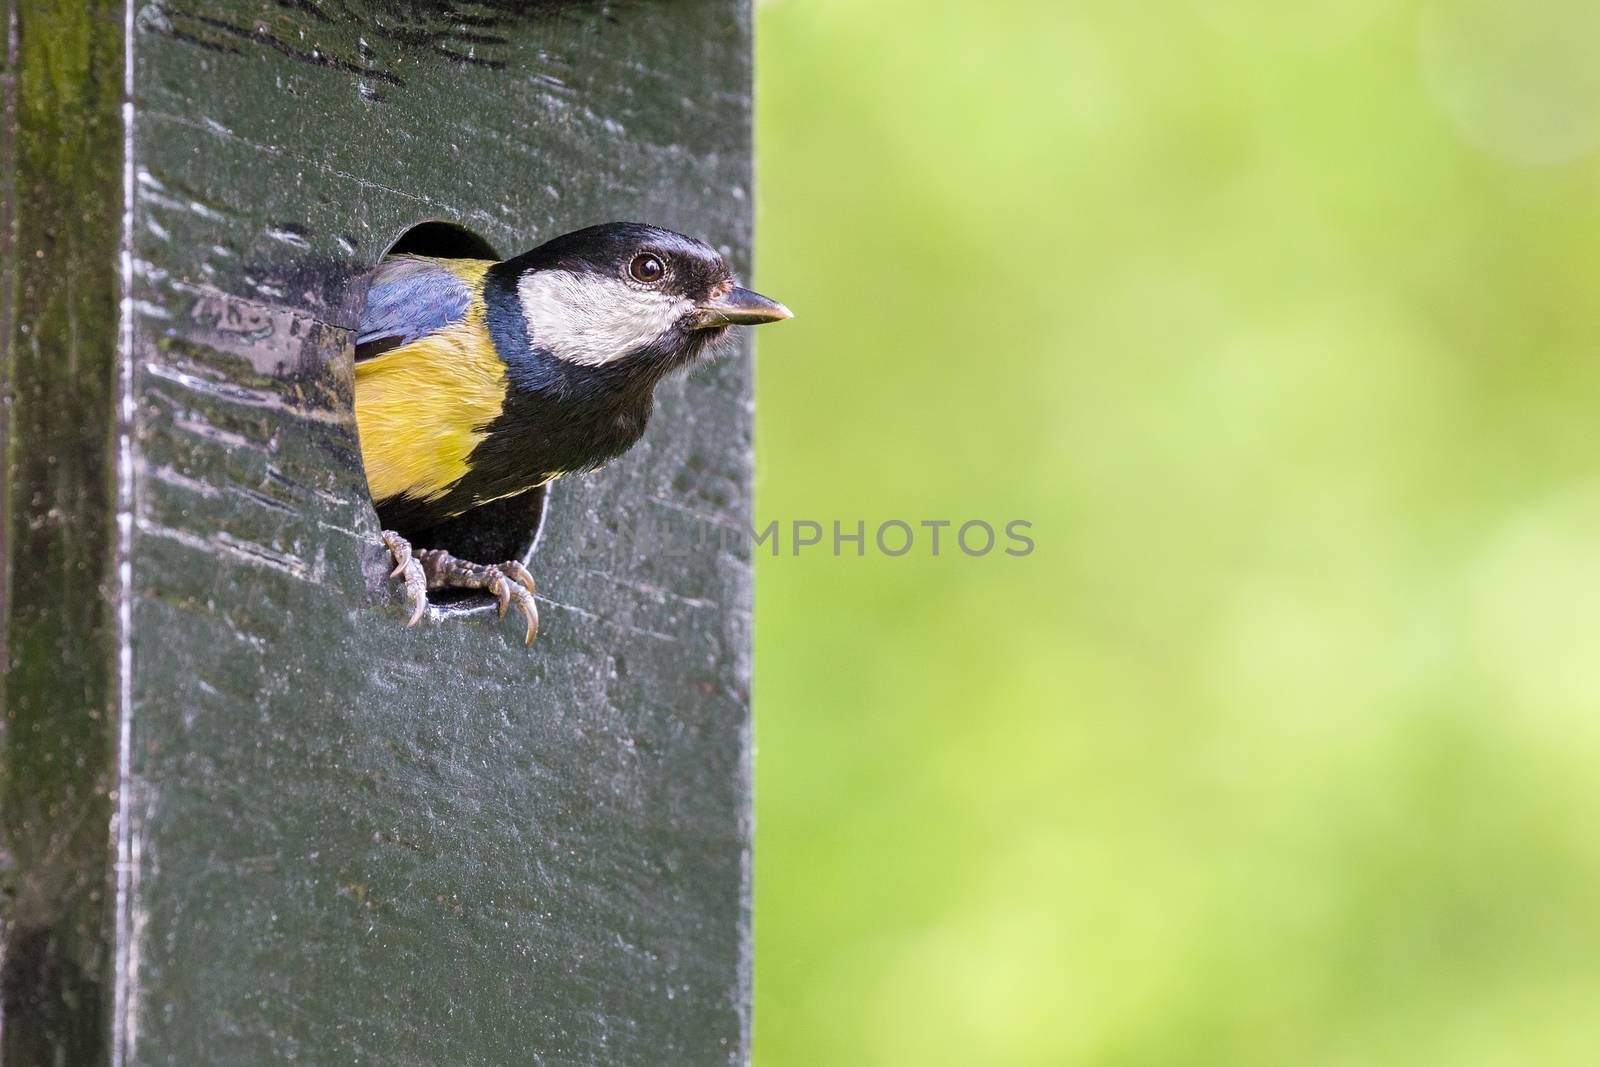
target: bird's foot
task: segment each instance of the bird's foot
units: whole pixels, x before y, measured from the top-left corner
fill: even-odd
[[[460,559],[443,550],[424,550],[419,555],[429,590],[456,589],[480,589],[489,592],[498,602],[499,614],[503,618],[511,602],[516,601],[526,621],[525,644],[531,644],[537,635],[539,619],[534,597],[535,585],[533,578],[520,562],[510,561],[498,564],[479,564]]]
[[[502,619],[512,601],[516,602],[526,621],[525,644],[531,644],[537,635],[539,620],[534,596],[536,584],[527,569],[518,561],[509,561],[499,564],[479,564],[460,559],[443,550],[433,549],[413,553],[410,544],[397,533],[385,530],[381,536],[396,560],[396,566],[391,576],[404,575],[406,595],[414,611],[406,625],[413,625],[419,621],[427,606],[426,591],[455,589],[484,590],[496,598]]]
[[[414,556],[410,544],[404,537],[392,531],[383,531],[381,536],[397,564],[389,577],[404,576],[404,587],[408,603],[413,612],[405,624],[409,627],[414,626],[419,622],[427,607],[428,602],[426,597],[427,579],[423,566]]]

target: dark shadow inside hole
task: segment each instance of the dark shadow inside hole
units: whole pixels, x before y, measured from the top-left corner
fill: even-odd
[[[488,241],[467,229],[451,223],[439,221],[429,221],[417,225],[406,231],[387,251],[386,255],[410,254],[450,259],[477,259],[498,260],[502,258]]]
[[[531,567],[548,499],[548,487],[541,487],[522,494],[486,504],[438,525],[425,528],[385,523],[385,529],[394,529],[409,540],[415,549],[443,549],[455,556],[475,562],[492,563],[516,559]],[[502,259],[496,249],[483,238],[459,226],[441,221],[429,221],[410,228],[389,249],[385,255],[408,254],[450,259]],[[493,603],[485,594],[448,591],[429,594],[435,606],[474,609]]]

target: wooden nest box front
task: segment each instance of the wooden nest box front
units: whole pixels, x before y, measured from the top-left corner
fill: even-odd
[[[750,11],[735,0],[422,4],[328,0],[60,4],[7,0],[4,259],[0,661],[0,1061],[9,1064],[741,1064],[748,1059],[750,995],[749,551],[750,362],[729,358],[663,386],[646,440],[600,475],[563,482],[550,497],[534,562],[544,629],[532,649],[486,609],[461,611],[408,630],[363,476],[352,408],[352,337],[370,269],[399,239],[512,254],[563,231],[614,218],[646,221],[706,238],[748,275],[750,227]],[[504,507],[463,533],[523,550],[539,516]]]

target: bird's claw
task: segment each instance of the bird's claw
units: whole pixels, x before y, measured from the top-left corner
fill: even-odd
[[[534,580],[529,572],[521,562],[512,560],[501,565],[503,572],[509,577],[524,587],[530,595],[535,594],[536,590]]]
[[[538,632],[539,621],[535,599],[536,588],[534,580],[522,562],[511,560],[501,565],[502,571],[516,586],[506,583],[508,592],[514,595],[523,611],[528,623],[525,644],[531,644]],[[501,615],[506,611],[506,601],[502,598]]]
[[[539,618],[535,598],[535,591],[533,579],[521,564],[514,561],[509,565],[518,573],[514,579],[518,583],[513,589],[513,594],[525,616],[527,625],[524,642],[525,646],[531,645],[537,636],[539,625]]]
[[[409,542],[399,534],[392,531],[383,531],[382,538],[396,561],[396,566],[390,573],[390,577],[404,575],[404,590],[412,612],[406,623],[406,627],[413,627],[419,622],[427,608],[426,590],[427,578],[423,567],[414,556]]]
[[[527,622],[525,645],[531,645],[537,634],[539,622],[537,609],[533,594],[533,584],[531,578],[519,563],[509,562],[500,565],[498,574],[491,580],[490,591],[497,597],[500,617],[504,617],[511,601],[515,599]],[[509,568],[514,568],[521,573],[516,574]]]
[[[524,565],[517,561],[491,565],[474,563],[456,558],[444,550],[432,549],[414,553],[406,539],[391,531],[384,531],[382,537],[398,564],[391,576],[404,574],[406,592],[414,611],[407,625],[415,625],[427,608],[426,591],[456,589],[483,590],[495,598],[502,619],[514,600],[526,620],[524,644],[531,644],[537,635],[539,623],[534,580]]]

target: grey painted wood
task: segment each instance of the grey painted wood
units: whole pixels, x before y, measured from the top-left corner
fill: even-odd
[[[351,346],[365,272],[406,229],[431,218],[457,222],[507,254],[568,228],[613,218],[642,219],[706,237],[749,273],[749,11],[737,0],[466,5],[231,0],[225,3],[138,3],[132,13],[130,168],[123,172],[120,116],[124,11],[108,4],[79,23],[94,55],[75,72],[98,117],[79,157],[28,161],[17,151],[19,186],[59,168],[40,227],[73,245],[90,315],[47,293],[7,311],[8,463],[5,736],[1,748],[7,1063],[50,1049],[73,1063],[697,1064],[745,1062],[749,1035],[749,556],[750,368],[736,357],[664,386],[646,441],[605,472],[553,491],[532,568],[540,587],[541,637],[531,651],[480,602],[406,629],[364,486],[351,407]],[[28,0],[14,0],[23,51],[16,97],[26,105],[28,46],[44,25]],[[60,285],[60,268],[27,267],[27,223],[5,261],[13,277]],[[508,507],[476,534],[520,544],[534,519]],[[132,188],[127,302],[118,315],[124,177]],[[128,372],[128,444],[117,441],[118,372]],[[85,203],[113,222],[64,238]],[[69,511],[55,497],[63,469],[81,490]]]

